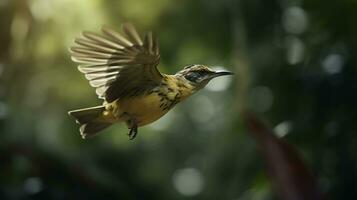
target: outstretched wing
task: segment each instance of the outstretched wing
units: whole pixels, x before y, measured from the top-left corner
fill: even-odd
[[[75,39],[76,45],[70,48],[73,61],[79,64],[78,68],[80,72],[84,73],[91,86],[96,88],[96,92],[100,98],[104,98],[108,103],[120,98],[137,95],[156,86],[161,82],[162,76],[157,67],[160,57],[158,43],[151,32],[147,33],[143,41],[132,24],[124,24],[122,27],[125,36],[107,27],[102,28],[103,35],[90,32],[83,32],[80,38]]]

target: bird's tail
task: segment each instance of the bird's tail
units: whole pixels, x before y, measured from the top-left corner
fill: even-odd
[[[80,135],[81,133],[83,139],[89,138],[94,136],[100,131],[110,126],[113,123],[102,121],[104,120],[97,120],[102,117],[105,110],[105,106],[95,106],[97,107],[92,107],[70,111],[67,113],[75,118],[76,118],[76,122],[81,125],[80,128]]]

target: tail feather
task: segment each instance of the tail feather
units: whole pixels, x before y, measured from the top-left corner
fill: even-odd
[[[99,133],[102,130],[112,125],[111,123],[97,122],[91,122],[81,125],[80,129],[80,133],[83,139],[85,139],[93,137]]]
[[[95,107],[92,107],[70,111],[67,113],[77,119],[77,123],[82,124],[86,124],[84,123],[90,122],[99,117],[100,117],[103,112],[104,110],[105,112],[105,106],[99,106]]]
[[[81,125],[80,128],[80,132],[82,136],[83,139],[89,138],[94,136],[100,131],[110,126],[112,123],[100,121],[96,119],[100,118],[105,110],[105,106],[96,106],[98,107],[94,107],[76,110],[70,111],[67,113],[75,118],[77,123]]]

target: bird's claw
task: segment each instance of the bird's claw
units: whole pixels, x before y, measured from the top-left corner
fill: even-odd
[[[131,128],[130,129],[130,130],[128,134],[129,138],[129,140],[133,140],[136,136],[138,131],[137,129],[137,125],[135,125]]]

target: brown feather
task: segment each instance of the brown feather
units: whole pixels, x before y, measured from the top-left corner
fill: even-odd
[[[104,26],[102,28],[102,32],[109,37],[119,44],[123,46],[128,47],[135,45],[132,43],[127,39],[123,36],[117,32],[108,27]]]
[[[75,39],[76,46],[70,48],[73,61],[79,63],[78,70],[85,74],[86,79],[89,79],[91,87],[96,87],[96,92],[100,98],[104,98],[109,103],[119,98],[123,98],[140,94],[140,92],[149,90],[154,88],[161,82],[162,76],[156,67],[160,58],[157,40],[151,32],[147,33],[143,42],[136,30],[132,24],[125,24],[121,27],[126,37],[107,27],[103,26],[102,29],[103,35],[98,34],[86,31],[82,33],[82,37]]]

